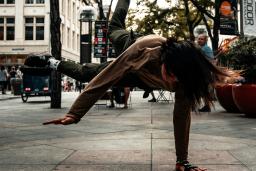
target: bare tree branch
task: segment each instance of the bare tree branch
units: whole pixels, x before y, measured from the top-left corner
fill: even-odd
[[[190,0],[197,9],[207,16],[213,20],[215,20],[215,17],[210,14],[207,10],[200,5],[199,4],[198,2],[194,0]]]
[[[209,36],[211,40],[212,42],[213,40],[213,36],[211,32],[211,29],[208,23],[207,22],[206,18],[202,13],[202,18],[207,30]]]

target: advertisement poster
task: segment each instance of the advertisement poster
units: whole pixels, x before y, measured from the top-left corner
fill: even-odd
[[[105,21],[95,21],[95,30],[94,47],[94,57],[97,58],[107,57],[107,22]]]
[[[219,12],[220,10],[220,34],[227,35],[236,35],[238,34],[238,30],[237,13],[237,0],[221,0],[220,7]]]

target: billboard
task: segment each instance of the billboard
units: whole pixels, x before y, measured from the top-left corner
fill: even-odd
[[[107,22],[103,20],[104,21],[95,21],[95,30],[94,47],[94,57],[97,58],[109,57],[110,58],[116,58],[116,54],[111,41],[108,37],[108,27]]]
[[[243,0],[243,25],[244,35],[255,36],[256,36],[256,9],[255,0]]]
[[[229,35],[236,35],[238,34],[238,30],[237,13],[237,0],[221,0],[220,3],[219,11],[220,13],[220,34]]]
[[[94,57],[96,58],[100,58],[107,57],[107,22],[105,21],[95,21],[95,30],[94,47]]]

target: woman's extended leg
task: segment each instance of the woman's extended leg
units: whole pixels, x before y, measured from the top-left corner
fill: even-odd
[[[130,1],[131,0],[119,0],[117,4],[113,15],[110,22],[109,27],[108,33],[117,54],[117,56],[119,55],[131,45],[135,40],[134,36],[133,36],[132,32],[127,31],[125,27],[125,20],[128,12]]]

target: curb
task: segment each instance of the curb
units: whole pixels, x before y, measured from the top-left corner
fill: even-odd
[[[9,100],[20,98],[22,97],[19,96],[16,96],[12,97],[0,98],[0,101]]]

